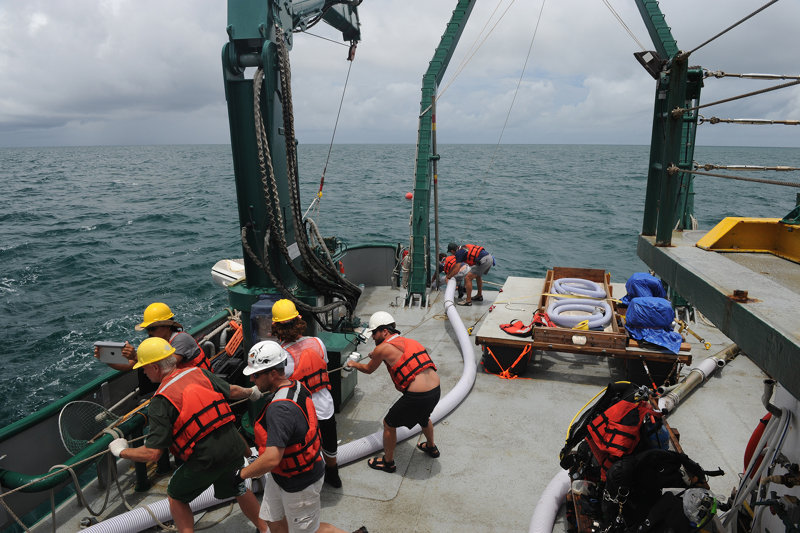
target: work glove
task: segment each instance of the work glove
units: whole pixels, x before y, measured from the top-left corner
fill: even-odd
[[[263,394],[262,393],[257,386],[253,386],[250,390],[251,390],[249,397],[250,402],[251,401],[256,401],[261,398]]]
[[[116,457],[120,457],[121,451],[129,447],[128,441],[124,438],[117,438],[111,442],[108,446],[109,451]]]

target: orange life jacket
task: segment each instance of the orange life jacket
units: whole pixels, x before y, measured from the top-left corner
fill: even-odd
[[[601,479],[605,481],[608,468],[618,459],[633,452],[640,440],[640,429],[645,416],[661,415],[654,411],[647,401],[635,401],[621,400],[604,411],[587,424],[588,435],[586,439],[592,452],[601,468]]]
[[[464,246],[467,250],[466,263],[471,266],[475,265],[478,260],[480,255],[485,249],[479,245],[467,244]]]
[[[211,371],[211,367],[210,362],[203,350],[199,345],[194,337],[192,337],[199,350],[199,354],[191,360],[184,360],[176,366],[180,369],[196,367]],[[171,343],[175,336],[182,332],[178,331],[173,333],[167,341]]]
[[[297,341],[282,345],[294,359],[294,369],[292,373],[292,379],[301,381],[312,394],[324,388],[330,390],[331,386],[323,351],[320,340],[315,337],[300,337]]]
[[[211,382],[199,368],[192,367],[187,369],[176,369],[163,380],[155,394],[164,397],[178,410],[179,414],[172,431],[173,442],[170,448],[173,454],[185,461],[191,456],[196,444],[217,428],[236,420],[223,394],[214,389]]]
[[[401,392],[407,390],[411,383],[419,373],[429,368],[436,370],[436,367],[426,350],[420,343],[415,340],[394,335],[385,341],[403,351],[402,355],[394,365],[390,366],[385,362],[395,387]]]
[[[321,460],[320,449],[321,445],[316,412],[309,391],[298,381],[292,381],[289,385],[279,388],[271,402],[266,405],[254,426],[254,436],[259,453],[263,454],[266,448],[267,434],[265,417],[268,409],[277,402],[284,401],[291,402],[299,408],[307,421],[308,429],[302,442],[285,447],[282,459],[272,472],[285,477],[290,477],[307,472],[313,469],[316,461]]]
[[[443,271],[447,276],[452,269],[456,263],[455,255],[450,255],[445,257],[443,261]]]

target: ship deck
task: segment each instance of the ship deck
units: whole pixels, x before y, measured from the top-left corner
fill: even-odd
[[[559,469],[558,458],[570,420],[580,408],[609,382],[626,377],[624,361],[594,355],[536,351],[523,378],[510,380],[482,372],[480,365],[472,391],[456,409],[435,426],[435,439],[442,456],[434,460],[415,448],[422,436],[399,443],[396,452],[397,472],[390,474],[369,469],[365,458],[341,467],[340,474],[344,485],[340,490],[325,486],[322,495],[322,519],[350,532],[364,524],[371,532],[527,531],[539,495]],[[741,470],[743,449],[764,410],[760,402],[764,374],[748,359],[740,355],[692,394],[669,417],[669,423],[680,431],[684,451],[707,469],[722,467],[727,474],[710,480],[713,491],[727,497]],[[358,315],[365,318],[377,310],[388,310],[394,316],[402,333],[420,341],[431,353],[440,371],[443,397],[461,377],[463,362],[452,326],[446,318],[443,307],[444,292],[433,292],[429,308],[401,308],[404,292],[386,287],[367,288],[359,304]],[[379,430],[385,413],[398,396],[386,372],[380,369],[371,375],[359,374],[355,395],[336,416],[341,444]],[[208,511],[196,513],[197,527],[226,532],[253,531],[234,503]],[[118,461],[126,496],[134,505],[164,498],[168,476],[162,476],[147,494],[133,493],[130,462]],[[466,328],[485,322],[497,297],[514,298],[514,294],[485,291],[485,302],[457,308]],[[700,319],[693,327],[713,345],[708,352],[699,343],[691,343],[695,363],[729,345],[730,340]],[[64,507],[60,531],[77,531],[79,518],[89,513],[70,503]],[[107,516],[126,511],[114,488]],[[87,497],[102,499],[103,494],[89,487]],[[482,354],[476,344],[472,356],[478,365]],[[373,347],[370,340],[360,351],[365,354]],[[52,526],[43,524],[37,531],[50,531]]]
[[[639,236],[638,255],[671,287],[699,310],[746,353],[757,365],[779,382],[795,397],[800,396],[800,324],[797,314],[800,304],[800,264],[766,253],[718,252],[699,248],[695,245],[706,232],[702,231],[673,232],[672,247],[656,247],[654,237]],[[734,291],[746,291],[746,299],[736,299]]]

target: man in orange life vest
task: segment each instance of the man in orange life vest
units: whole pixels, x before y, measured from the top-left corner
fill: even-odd
[[[483,287],[482,276],[487,273],[494,264],[494,257],[481,246],[470,244],[466,244],[453,252],[455,257],[456,265],[446,274],[446,280],[448,280],[459,272],[462,264],[470,265],[470,269],[464,279],[466,296],[465,301],[457,303],[458,305],[471,306],[473,301],[483,301],[482,291]],[[473,299],[471,295],[472,283],[473,278],[477,283],[477,293]],[[448,245],[448,251],[457,246],[454,242]]]
[[[427,442],[419,443],[417,447],[431,457],[438,457],[440,453],[434,442],[434,430],[430,415],[440,399],[440,380],[433,362],[424,347],[417,341],[399,336],[395,321],[388,312],[378,311],[370,317],[368,329],[363,332],[365,336],[371,335],[377,347],[369,355],[371,360],[366,364],[348,360],[347,365],[367,374],[371,374],[380,366],[381,362],[385,364],[395,386],[403,395],[390,409],[383,421],[384,429],[383,434],[384,456],[371,458],[367,463],[371,468],[392,473],[396,470],[394,455],[397,439],[397,428],[403,426],[411,428],[419,423]]]
[[[326,349],[320,338],[304,336],[307,326],[293,302],[287,299],[279,299],[272,307],[272,333],[289,354],[285,367],[285,373],[288,378],[302,382],[311,393],[320,429],[323,458],[325,462],[325,482],[336,488],[341,488],[342,483],[338,473],[337,456],[338,443],[333,398],[330,392],[331,386],[327,370],[328,357]]]
[[[143,321],[134,327],[138,331],[146,330],[149,337],[159,337],[168,341],[175,349],[175,357],[180,368],[186,368],[192,366],[197,366],[207,370],[211,369],[209,361],[205,353],[193,337],[184,331],[181,324],[173,320],[174,314],[166,304],[160,302],[156,302],[147,306],[143,314]],[[129,360],[129,364],[119,364],[109,363],[110,367],[116,370],[124,371],[132,369],[137,361],[137,351],[131,344],[126,342],[120,353]],[[99,357],[98,348],[95,348],[95,357]]]
[[[324,463],[320,454],[320,436],[315,409],[309,392],[301,382],[287,379],[284,364],[290,357],[287,351],[274,341],[261,341],[252,347],[248,355],[248,366],[243,371],[260,391],[274,393],[272,400],[265,407],[254,424],[254,431],[259,457],[235,474],[235,480],[261,476],[270,472],[265,481],[264,494],[259,516],[267,522],[271,533],[293,533],[298,532],[345,533],[329,523],[320,522],[321,503],[320,493],[324,477]],[[357,532],[368,533],[363,526]]]
[[[267,524],[258,517],[259,505],[255,496],[242,482],[236,483],[233,475],[243,464],[249,449],[235,427],[235,418],[226,399],[249,398],[254,401],[262,396],[257,387],[249,389],[229,384],[209,371],[194,367],[178,369],[174,349],[166,340],[159,337],[149,337],[138,346],[138,361],[134,367],[141,367],[149,379],[160,384],[151,401],[148,412],[150,431],[145,445],[130,449],[125,438],[117,438],[109,444],[109,450],[114,456],[139,462],[153,462],[158,460],[167,448],[184,462],[174,473],[167,488],[170,511],[179,533],[188,533],[194,531],[194,520],[189,503],[212,485],[217,499],[235,497],[242,511],[261,532],[267,531]]]
[[[175,350],[174,355],[178,368],[185,368],[196,366],[207,370],[211,369],[209,361],[204,352],[192,335],[184,332],[181,324],[173,320],[174,314],[166,304],[161,302],[154,302],[147,306],[143,314],[143,321],[133,328],[137,331],[146,331],[150,338],[156,337],[166,340]],[[148,395],[156,390],[156,384],[149,380],[140,366],[135,366],[137,362],[137,350],[127,341],[121,351],[122,355],[130,361],[126,364],[108,363],[109,367],[119,371],[127,371],[137,367],[140,395]],[[168,473],[171,467],[168,453],[164,454],[158,462],[157,473]],[[95,347],[95,357],[99,358],[99,348]],[[176,457],[176,464],[180,464],[180,459]]]

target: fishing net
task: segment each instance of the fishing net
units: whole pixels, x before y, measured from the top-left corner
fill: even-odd
[[[69,453],[73,455],[77,454],[102,434],[105,429],[118,421],[119,417],[98,404],[87,401],[73,401],[64,406],[59,416],[59,429],[62,442]]]

